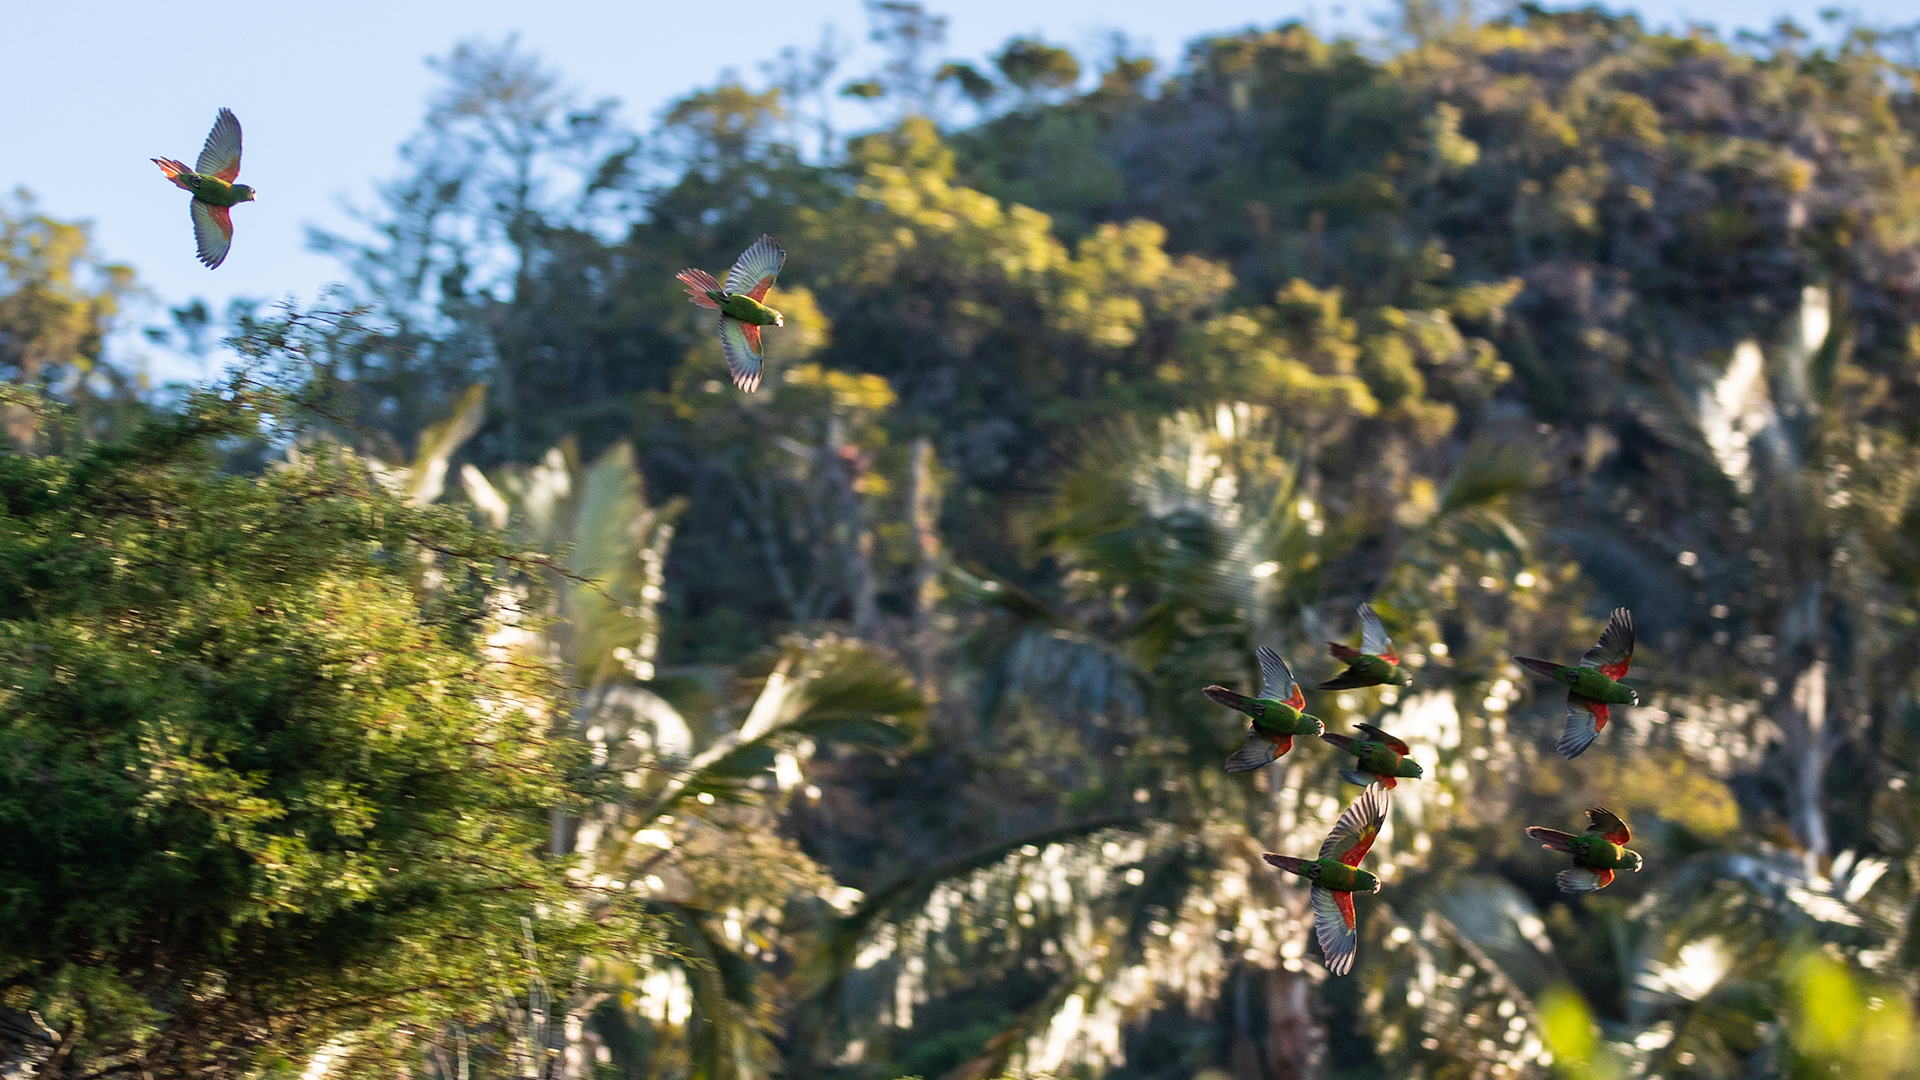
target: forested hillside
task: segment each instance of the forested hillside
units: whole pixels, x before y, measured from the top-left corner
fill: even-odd
[[[1441,19],[1417,4],[1389,42],[1324,41],[1297,23],[1192,42],[1179,69],[1015,39],[989,64],[943,56],[937,19],[914,4],[873,5],[888,64],[870,75],[792,50],[758,79],[692,92],[642,132],[510,43],[464,43],[361,234],[313,237],[341,261],[344,288],[309,312],[179,310],[164,337],[187,349],[227,331],[300,422],[227,433],[219,468],[274,487],[339,468],[390,514],[427,514],[420,566],[469,567],[466,592],[431,574],[412,584],[442,637],[463,632],[428,593],[458,592],[490,648],[549,672],[552,789],[450,794],[505,818],[546,797],[544,866],[652,929],[624,937],[529,902],[524,941],[498,910],[473,923],[506,956],[555,942],[490,1012],[465,998],[260,1036],[234,1071],[390,1072],[396,1056],[426,1075],[982,1080],[1005,1072],[1143,1079],[1920,1076],[1920,787],[1920,84],[1911,35],[1783,26],[1764,39],[1647,33],[1631,16],[1520,6],[1492,21]],[[1340,671],[1325,642],[1353,640],[1359,602],[1381,611],[1412,684],[1308,694],[1331,732],[1369,721],[1406,739],[1427,773],[1397,787],[1351,977],[1323,971],[1304,886],[1261,862],[1261,851],[1310,855],[1355,792],[1316,739],[1257,773],[1222,772],[1246,725],[1199,690],[1258,685],[1254,647],[1273,646],[1310,687]],[[101,349],[130,272],[92,262],[80,233],[17,202],[0,220],[0,366],[68,403],[65,427],[9,397],[13,461],[77,461],[166,420]],[[687,266],[720,272],[762,232],[785,246],[766,385],[746,396],[729,384],[716,335],[673,276]],[[144,962],[90,943],[52,952],[0,935],[6,1008],[49,1031],[48,1075],[102,1075],[143,1053],[77,1039],[74,971]],[[1554,753],[1566,699],[1511,656],[1579,657],[1618,605],[1634,611],[1638,700],[1575,762]],[[1565,896],[1526,825],[1574,829],[1593,804],[1626,817],[1647,865],[1596,894]],[[123,1040],[162,1039],[172,1006],[125,977],[158,1018]],[[242,949],[192,961],[235,973],[267,961]],[[0,815],[42,812],[13,778]],[[849,101],[874,123],[848,134]]]

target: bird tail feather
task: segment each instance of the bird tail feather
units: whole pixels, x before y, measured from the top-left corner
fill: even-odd
[[[1344,750],[1351,752],[1352,738],[1346,735],[1322,732],[1318,737]]]
[[[690,298],[694,304],[716,310],[720,304],[709,294],[722,291],[717,281],[706,271],[698,269],[687,269],[675,276],[686,285]]]
[[[1263,853],[1262,858],[1270,865],[1282,870],[1298,874],[1307,866],[1308,860],[1271,853]]]
[[[1549,661],[1529,657],[1515,656],[1514,660],[1521,665],[1537,673],[1550,678],[1557,678],[1556,672],[1563,666]]]
[[[185,190],[193,190],[192,186],[179,178],[183,175],[191,175],[191,170],[181,162],[167,158],[153,158],[152,161],[159,166],[165,177],[179,187]]]
[[[1241,711],[1247,699],[1241,694],[1219,685],[1211,685],[1203,689],[1203,694],[1211,700],[1221,705]]]
[[[1526,835],[1542,842],[1544,848],[1571,853],[1570,841],[1574,838],[1566,832],[1538,826],[1526,827]]]

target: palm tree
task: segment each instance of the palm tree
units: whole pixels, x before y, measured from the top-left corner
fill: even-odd
[[[912,681],[896,662],[830,633],[787,637],[771,659],[771,669],[721,673],[707,685],[664,678],[656,668],[662,576],[678,502],[650,507],[630,448],[618,443],[587,467],[567,440],[532,467],[508,467],[490,479],[470,465],[462,469],[463,486],[476,509],[535,549],[566,552],[548,573],[552,610],[524,613],[522,634],[507,646],[558,662],[572,675],[579,701],[564,730],[585,743],[589,773],[603,784],[604,798],[575,815],[555,815],[554,854],[574,857],[581,880],[610,892],[636,892],[660,920],[667,946],[649,966],[597,961],[565,1001],[565,1076],[585,1076],[601,1051],[622,1070],[728,1078],[762,1074],[772,1068],[775,997],[760,967],[784,948],[781,924],[791,908],[847,903],[844,892],[781,832],[781,818],[805,782],[810,758],[823,746],[895,750],[911,740],[923,703]],[[705,710],[700,722],[691,722],[670,697]]]
[[[1369,524],[1304,496],[1311,464],[1265,408],[1228,404],[1208,414],[1180,413],[1151,430],[1122,426],[1097,439],[1032,516],[1039,547],[1063,569],[1062,598],[1052,604],[982,571],[954,570],[949,581],[985,613],[963,651],[970,659],[978,721],[1001,729],[1000,745],[1047,739],[1051,777],[1073,812],[1053,815],[1054,835],[981,846],[899,878],[843,924],[840,954],[865,951],[834,983],[842,1043],[872,1049],[931,1009],[953,1027],[945,1000],[984,985],[1027,985],[1017,1007],[968,1025],[969,1039],[948,1041],[937,1063],[952,1076],[986,1076],[1016,1062],[1024,1072],[1118,1063],[1128,1029],[1169,1008],[1201,1013],[1231,1002],[1225,1060],[1246,1076],[1320,1076],[1326,1035],[1308,992],[1321,976],[1306,954],[1312,936],[1301,890],[1289,888],[1259,861],[1260,850],[1315,851],[1347,794],[1307,745],[1256,777],[1225,776],[1218,765],[1238,723],[1196,694],[1206,682],[1252,680],[1252,645],[1273,642],[1308,670],[1303,630],[1325,631],[1349,616],[1316,611],[1328,564],[1367,546]],[[1511,579],[1532,563],[1511,512],[1534,472],[1494,446],[1471,451],[1422,515],[1393,522],[1393,553],[1371,557],[1404,626],[1474,618],[1478,597],[1418,589],[1411,578],[1421,567],[1465,560]],[[1452,791],[1466,789],[1445,766],[1498,739],[1496,723],[1463,724],[1452,704],[1456,686],[1484,685],[1481,655],[1435,659],[1409,698],[1371,690],[1331,703],[1330,722],[1369,703],[1400,708],[1384,722],[1436,766],[1432,785],[1403,787],[1384,872],[1390,883],[1420,861],[1410,838],[1439,827]]]

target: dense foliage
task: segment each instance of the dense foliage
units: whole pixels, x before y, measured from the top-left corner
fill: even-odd
[[[383,531],[470,519],[552,559],[466,580],[361,553],[349,579],[405,580],[456,607],[410,609],[437,628],[506,608],[528,615],[494,644],[560,666],[546,721],[580,743],[585,797],[516,842],[571,860],[573,881],[640,904],[670,947],[634,957],[586,948],[555,1003],[554,1072],[627,1077],[987,1077],[1001,1070],[1165,1078],[1920,1075],[1912,1002],[1920,981],[1920,685],[1920,101],[1908,38],[1833,25],[1740,40],[1653,33],[1600,9],[1453,20],[1415,3],[1392,42],[1323,41],[1298,24],[1202,40],[1168,79],[1119,44],[1090,76],[1067,49],[1018,38],[984,64],[940,56],[944,21],[912,3],[871,4],[884,65],[843,82],[830,43],[678,101],[643,139],[510,45],[463,44],[363,235],[314,238],[343,261],[366,313],[298,342],[319,380],[330,451],[208,491],[265,491],[303,475],[358,482]],[[1335,673],[1323,641],[1350,638],[1358,601],[1379,607],[1415,675],[1413,686],[1310,696],[1335,731],[1368,719],[1408,739],[1428,774],[1398,788],[1352,978],[1323,977],[1302,892],[1259,862],[1261,849],[1309,855],[1350,796],[1317,743],[1252,776],[1219,770],[1243,729],[1197,689],[1252,683],[1254,645],[1278,647],[1308,683]],[[762,231],[787,246],[768,383],[750,398],[729,387],[711,329],[672,279],[685,266],[720,270]],[[1574,763],[1552,753],[1564,703],[1509,656],[1577,657],[1615,604],[1635,609],[1641,700]],[[1629,819],[1648,866],[1593,897],[1565,898],[1522,826],[1572,827],[1597,802]],[[432,1047],[502,1031],[502,1015],[452,1012]],[[842,139],[824,102],[837,90],[884,122]],[[451,1079],[501,1066],[415,1047],[416,1066]]]
[[[517,664],[488,644],[500,626],[488,594],[502,580],[501,545],[448,512],[409,507],[349,458],[312,453],[258,472],[229,473],[230,455],[273,432],[262,412],[297,413],[299,406],[242,379],[141,424],[119,442],[88,444],[69,457],[1,456],[0,651],[6,666],[0,913],[0,964],[13,1052],[43,1075],[250,1075],[320,1051],[375,1067],[403,1048],[407,1029],[492,1020],[502,986],[542,978],[537,947],[567,955],[588,940],[617,952],[642,944],[624,917],[588,933],[575,912],[607,905],[570,887],[562,864],[542,857],[549,809],[578,801],[574,744],[548,738],[551,682],[537,665]]]

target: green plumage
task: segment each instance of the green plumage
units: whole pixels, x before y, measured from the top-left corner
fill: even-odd
[[[1418,779],[1425,775],[1422,766],[1407,757],[1410,750],[1406,743],[1376,727],[1365,723],[1355,725],[1366,736],[1362,738],[1326,733],[1319,737],[1353,754],[1359,767],[1354,770],[1342,770],[1341,774],[1348,782],[1364,786],[1376,780],[1386,788],[1394,788],[1398,778]]]
[[[243,203],[256,200],[255,189],[243,184],[231,184],[212,176],[188,172],[180,176],[190,184],[194,199],[217,206],[230,207]]]
[[[1379,878],[1370,872],[1348,865],[1335,858],[1322,858],[1310,861],[1305,861],[1296,867],[1273,862],[1279,868],[1306,878],[1328,889],[1345,892],[1377,892],[1380,888]]]
[[[1609,677],[1597,668],[1577,666],[1553,665],[1541,666],[1544,662],[1527,663],[1528,658],[1518,658],[1533,670],[1567,686],[1572,693],[1588,700],[1606,704],[1637,705],[1639,701],[1635,690]]]
[[[1283,659],[1269,647],[1261,646],[1255,652],[1263,676],[1259,695],[1247,696],[1220,685],[1205,686],[1203,693],[1211,700],[1247,715],[1252,721],[1252,727],[1241,749],[1228,758],[1226,766],[1228,772],[1252,771],[1270,763],[1291,750],[1294,736],[1317,735],[1325,730],[1319,719],[1304,713],[1305,698],[1297,682]]]
[[[1296,709],[1284,702],[1269,698],[1247,697],[1229,692],[1231,699],[1222,700],[1225,695],[1209,694],[1212,699],[1250,716],[1254,728],[1269,734],[1290,736],[1317,735],[1325,729],[1320,719]]]
[[[1519,665],[1568,687],[1566,722],[1556,748],[1570,760],[1584,752],[1611,720],[1610,705],[1637,706],[1637,692],[1617,681],[1625,676],[1631,667],[1635,638],[1631,613],[1627,608],[1615,608],[1595,647],[1587,651],[1578,665],[1562,665],[1548,660],[1519,656],[1513,657]]]
[[[1358,648],[1335,642],[1328,642],[1331,654],[1350,665],[1336,677],[1319,685],[1321,690],[1340,690],[1385,685],[1403,686],[1411,684],[1411,676],[1400,667],[1400,659],[1382,622],[1370,604],[1363,603],[1357,607],[1362,630],[1362,642]]]
[[[743,294],[728,294],[716,290],[708,293],[718,304],[720,312],[730,318],[746,324],[760,326],[777,326],[783,324],[783,314]]]
[[[1411,682],[1410,677],[1397,665],[1390,663],[1380,656],[1363,654],[1351,661],[1348,669],[1335,679],[1322,684],[1321,689],[1335,690],[1380,685],[1404,686]]]
[[[1569,847],[1576,865],[1593,869],[1625,870],[1636,871],[1641,867],[1641,858],[1638,853],[1600,837],[1577,836],[1570,838]]]
[[[198,259],[211,269],[220,266],[230,249],[233,229],[229,210],[236,205],[257,200],[257,193],[253,187],[235,182],[240,171],[242,148],[242,131],[236,116],[229,110],[222,107],[193,168],[171,158],[152,158],[169,182],[193,194],[189,206],[195,234]]]
[[[1624,846],[1632,840],[1631,830],[1623,820],[1605,808],[1596,806],[1586,809],[1589,824],[1584,834],[1578,835],[1538,826],[1528,826],[1525,831],[1529,837],[1542,842],[1543,847],[1573,855],[1574,867],[1557,873],[1556,880],[1562,891],[1571,893],[1592,892],[1607,887],[1614,879],[1614,871],[1638,872],[1642,867],[1642,856]]]

